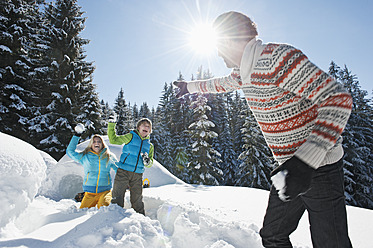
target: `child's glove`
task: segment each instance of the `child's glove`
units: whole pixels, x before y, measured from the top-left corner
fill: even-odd
[[[183,81],[174,81],[173,84],[174,86],[178,87],[179,92],[177,93],[176,98],[180,98],[184,95],[189,93],[188,89],[187,88],[187,83]]]
[[[75,132],[75,136],[76,136],[80,137],[81,135],[85,130],[85,128],[83,124],[79,123],[75,126],[75,127],[74,129],[76,133]]]
[[[149,165],[150,161],[150,159],[147,152],[143,153],[141,153],[141,156],[143,160],[143,164],[146,166]]]
[[[288,160],[284,163],[276,168],[271,172],[271,179],[275,188],[278,192],[279,198],[283,201],[290,201],[298,196],[306,193],[310,189],[312,177],[315,170],[299,159],[295,156],[294,156]]]
[[[117,121],[117,117],[116,113],[114,113],[110,115],[108,121],[108,122],[113,123],[115,123]]]

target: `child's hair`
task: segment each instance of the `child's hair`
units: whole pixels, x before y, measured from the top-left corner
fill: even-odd
[[[84,149],[83,154],[84,155],[85,155],[92,150],[91,149],[95,136],[96,137],[100,138],[103,145],[103,147],[102,149],[106,148],[106,150],[103,154],[102,159],[107,159],[107,162],[105,163],[108,163],[111,155],[112,155],[109,150],[109,148],[101,136],[97,134],[96,134],[92,136],[87,147]]]
[[[143,118],[139,120],[136,125],[136,128],[139,129],[139,128],[142,124],[146,123],[150,125],[150,134],[152,130],[152,123],[150,119],[146,118]]]

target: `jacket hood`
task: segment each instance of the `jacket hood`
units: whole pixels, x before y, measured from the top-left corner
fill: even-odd
[[[139,130],[135,129],[130,132],[132,132],[136,134],[143,140],[150,139],[150,134],[145,137],[146,138],[141,137],[141,136],[138,131]]]
[[[94,152],[91,148],[89,152],[95,154],[96,155],[100,155],[101,156],[107,149],[108,148],[103,148],[100,153],[98,153]]]

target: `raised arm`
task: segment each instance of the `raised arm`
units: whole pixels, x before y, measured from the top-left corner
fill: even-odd
[[[131,141],[132,137],[132,134],[130,133],[128,133],[124,135],[120,135],[118,136],[115,131],[115,127],[116,123],[109,122],[108,124],[108,128],[107,135],[108,133],[109,142],[112,144],[122,145],[123,144],[127,144]]]
[[[71,140],[66,150],[67,155],[72,159],[77,162],[80,163],[81,160],[83,156],[82,157],[82,153],[77,152],[76,150],[78,143],[80,139],[80,137],[74,135]]]

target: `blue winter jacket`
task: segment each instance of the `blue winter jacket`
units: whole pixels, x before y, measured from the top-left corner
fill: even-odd
[[[105,148],[98,154],[91,150],[91,151],[84,155],[83,152],[75,152],[80,138],[76,136],[73,136],[68,146],[66,151],[67,155],[75,161],[83,165],[84,170],[83,189],[84,192],[97,193],[103,192],[112,189],[112,182],[110,174],[111,167],[115,171],[117,171],[117,167],[115,163],[117,162],[116,156],[111,155],[109,161],[107,161],[107,158],[102,158],[103,153],[107,150]]]

